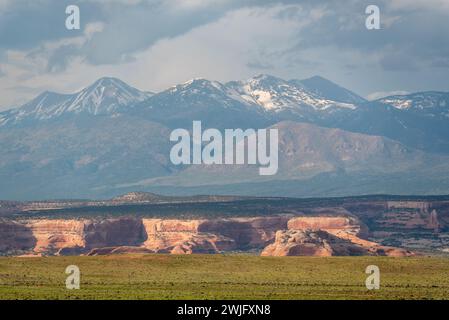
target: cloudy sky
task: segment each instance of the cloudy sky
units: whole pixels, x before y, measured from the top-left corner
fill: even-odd
[[[21,104],[45,90],[70,93],[88,85],[104,75],[117,77],[142,90],[159,91],[176,84],[198,77],[221,81],[245,79],[260,73],[266,73],[289,79],[320,75],[340,84],[366,97],[372,98],[394,92],[408,92],[426,90],[449,90],[449,0],[327,0],[268,1],[257,0],[53,0],[0,0],[0,111]],[[81,11],[81,29],[69,31],[65,27],[65,7],[72,4],[78,5]],[[381,30],[367,30],[365,26],[365,7],[370,4],[378,5],[381,13]]]

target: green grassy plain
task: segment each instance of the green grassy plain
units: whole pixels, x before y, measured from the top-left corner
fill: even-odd
[[[369,257],[263,257],[247,255],[116,255],[116,256],[82,257],[0,258],[0,299],[445,299],[449,298],[449,259],[432,257],[404,258]],[[81,269],[81,290],[66,290],[65,285],[65,268],[73,263]],[[379,290],[367,290],[365,286],[365,267],[373,264],[379,266],[381,273],[381,286]]]

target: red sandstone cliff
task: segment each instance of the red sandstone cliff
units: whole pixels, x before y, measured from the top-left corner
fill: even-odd
[[[355,218],[349,217],[296,217],[288,221],[288,230],[281,230],[276,233],[275,241],[269,245],[262,251],[261,255],[266,256],[324,256],[371,255],[394,256],[408,256],[413,254],[405,249],[382,246],[374,242],[359,237],[366,234],[366,228]]]
[[[283,216],[244,218],[184,220],[176,219],[151,219],[123,218],[98,220],[84,219],[55,219],[27,220],[20,222],[0,220],[0,253],[14,254],[25,253],[60,255],[87,254],[92,255],[128,253],[170,253],[174,254],[215,253],[238,250],[263,250],[262,255],[315,255],[319,256],[369,254],[396,255],[407,255],[399,249],[383,247],[373,242],[363,239],[365,228],[356,218],[345,216],[330,217],[322,216],[314,216],[295,217]]]
[[[0,253],[12,252],[13,253],[20,251],[29,251],[33,249],[36,245],[36,241],[30,228],[24,225],[14,221],[0,220]]]
[[[277,216],[275,217],[251,218],[238,218],[207,220],[184,220],[143,219],[143,224],[145,227],[147,235],[147,240],[142,244],[147,248],[161,252],[183,253],[202,252],[215,252],[262,247],[274,240],[274,237],[277,230],[285,228],[289,218],[286,216]]]

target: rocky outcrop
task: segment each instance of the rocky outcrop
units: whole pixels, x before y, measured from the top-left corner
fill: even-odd
[[[423,213],[428,212],[431,206],[432,205],[428,202],[422,201],[387,201],[386,207],[390,210],[391,209],[416,209]]]
[[[250,248],[260,248],[273,241],[276,231],[286,227],[289,218],[286,216],[251,218],[238,218],[226,219],[204,220],[148,219],[143,219],[143,224],[147,234],[147,240],[142,244],[147,248],[160,252],[184,253],[207,252],[214,252],[227,251],[237,249],[242,250]]]
[[[291,216],[275,216],[273,217],[238,218],[209,220],[205,221],[199,225],[199,231],[220,234],[235,240],[237,248],[256,248],[265,246],[274,240],[276,232],[281,229],[285,229]]]
[[[28,227],[36,241],[33,251],[37,253],[45,253],[43,252],[52,253],[57,252],[64,248],[74,248],[85,247],[84,232],[85,223],[83,221],[71,220],[33,220],[28,222],[24,225]]]
[[[6,253],[16,251],[24,251],[36,254],[69,255],[88,254],[92,255],[122,253],[127,252],[159,252],[179,254],[204,253],[215,253],[236,250],[244,250],[263,247],[274,240],[275,232],[286,227],[289,217],[278,217],[240,218],[210,220],[206,219],[187,220],[173,219],[148,219],[126,218],[96,220],[84,219],[53,219],[27,220],[23,222],[3,221],[0,225],[0,253]]]
[[[73,255],[85,253],[94,248],[117,246],[139,246],[146,238],[146,233],[141,219],[129,218],[120,218],[116,219],[107,219],[99,221],[93,220],[53,219],[28,220],[21,222],[6,220],[0,221],[0,254],[4,254],[25,251],[41,254]]]
[[[189,240],[176,244],[170,251],[170,253],[175,254],[182,254],[205,253],[217,253],[231,250],[236,249],[235,242],[234,240],[220,235],[208,234],[200,234],[192,236]]]
[[[394,212],[386,212],[376,218],[374,221],[380,228],[385,229],[394,229],[399,232],[400,231],[406,232],[411,231],[420,231],[427,230],[431,231],[438,232],[442,225],[439,218],[436,210],[435,209],[430,212],[421,212],[417,210],[409,210],[398,210]]]
[[[261,254],[263,256],[323,256],[346,255],[361,255],[365,253],[362,248],[350,242],[337,237],[325,231],[305,229],[307,230],[288,230],[278,231],[276,234],[275,242],[264,249]]]
[[[303,217],[296,217],[289,220],[287,225],[289,229],[294,229],[298,230],[302,229],[319,230],[351,230],[355,229],[356,230],[360,229],[360,226],[354,218],[344,216],[330,217],[325,216],[311,217],[305,216]]]
[[[438,214],[436,210],[435,209],[430,213],[429,218],[428,227],[434,230],[435,233],[437,233],[439,232],[440,224],[438,218]]]
[[[194,219],[190,220],[172,219],[144,219],[129,217],[97,220],[93,219],[47,219],[18,221],[0,221],[0,253],[7,254],[62,255],[96,255],[134,253],[166,253],[177,254],[216,253],[233,251],[262,250],[262,255],[314,255],[318,256],[371,254],[400,256],[408,254],[397,248],[380,246],[376,243],[363,239],[364,227],[357,219],[350,216],[302,216],[280,215],[282,216],[218,219]]]
[[[88,220],[51,220],[51,219],[27,221],[25,225],[30,229],[36,241],[33,251],[38,253],[59,254],[64,255],[77,254],[94,248],[112,246],[117,246],[138,245],[144,240],[145,234],[141,219],[125,218],[118,219],[109,219],[100,221]]]
[[[186,220],[166,219],[168,220],[160,219],[143,219],[142,223],[146,232],[146,240],[143,244],[144,247],[157,251],[169,251],[177,245],[190,240],[195,235],[199,234],[198,227],[205,220]]]
[[[310,230],[283,230],[277,232],[274,243],[267,246],[261,253],[262,256],[332,256],[332,250],[328,243],[320,237],[317,233]]]
[[[413,253],[403,249],[390,247],[386,247],[373,243],[373,245],[363,245],[351,241],[351,240],[338,237],[328,232],[321,230],[314,230],[307,229],[303,230],[283,230],[276,233],[275,241],[264,249],[261,254],[263,256],[350,256],[369,255],[392,256],[409,256]]]
[[[275,241],[264,249],[261,254],[265,256],[338,256],[371,255],[407,256],[413,253],[402,249],[382,246],[374,242],[359,237],[367,234],[367,229],[356,218],[348,216],[336,217],[323,217],[296,217],[288,221],[288,230],[281,230],[276,233]]]
[[[99,221],[85,221],[84,224],[83,234],[86,248],[94,248],[112,246],[136,246],[141,244],[146,238],[146,232],[141,219],[131,218],[119,218],[117,219],[110,219]]]
[[[203,253],[214,253],[231,250],[235,248],[235,241],[222,235],[205,232],[200,231],[200,226],[208,220],[182,220],[170,219],[166,220],[158,219],[143,219],[142,222],[146,231],[147,239],[143,244],[144,247],[158,252],[164,252],[178,254]]]
[[[32,231],[26,226],[22,224],[18,223],[14,221],[4,220],[0,220],[0,254],[16,253],[22,251],[27,251],[31,250],[35,247],[36,243],[36,239],[33,235]]]

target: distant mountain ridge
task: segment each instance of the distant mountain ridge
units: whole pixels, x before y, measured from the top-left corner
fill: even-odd
[[[426,172],[431,172],[432,166],[441,165],[440,171],[449,177],[449,156],[432,155],[422,151],[408,148],[398,142],[379,136],[373,136],[350,132],[339,129],[324,128],[312,124],[284,121],[269,128],[276,128],[279,132],[279,169],[277,174],[273,176],[258,176],[256,166],[229,166],[217,165],[213,166],[205,165],[190,166],[169,176],[139,181],[128,184],[129,187],[139,189],[147,187],[164,186],[182,186],[186,187],[203,186],[205,191],[207,185],[253,183],[267,183],[276,180],[280,181],[307,180],[318,174],[338,172],[342,174],[350,174],[367,173],[381,177],[390,174],[413,172],[417,175]]]
[[[241,96],[244,100],[262,106],[265,110],[278,112],[285,108],[296,108],[299,106],[307,106],[320,111],[330,108],[346,108],[355,109],[354,105],[350,103],[343,103],[338,100],[333,100],[327,99],[323,93],[313,92],[303,85],[302,81],[288,81],[269,75],[260,75],[245,81],[238,81],[230,82],[226,85],[235,89]]]
[[[152,94],[138,90],[115,78],[109,78],[105,77],[98,80],[88,87],[74,94],[61,94],[47,91],[41,94],[36,98],[17,109],[10,110],[5,113],[0,113],[0,125],[13,124],[19,123],[23,121],[42,120],[47,120],[57,118],[66,114],[88,114],[97,115],[112,114],[118,112],[120,108],[140,102],[150,97]]]
[[[139,115],[154,120],[165,121],[171,127],[178,124],[176,119],[181,118],[191,120],[199,113],[218,113],[218,115],[238,119],[240,114],[253,117],[254,122],[263,126],[283,120],[305,121],[331,127],[339,127],[360,132],[356,129],[344,127],[339,121],[357,117],[363,107],[379,105],[391,106],[399,111],[449,119],[449,92],[423,92],[406,95],[398,95],[382,98],[375,101],[368,101],[353,92],[319,76],[315,76],[302,80],[285,80],[269,75],[262,74],[246,80],[223,83],[200,78],[191,80],[157,93],[144,92],[134,88],[116,78],[104,77],[79,92],[72,94],[63,94],[46,91],[21,107],[0,112],[0,127],[54,119],[62,116],[85,115],[114,115],[119,113]],[[174,119],[174,124],[170,125],[170,119]],[[379,109],[377,106],[370,109]]]
[[[429,115],[438,116],[449,117],[449,92],[427,91],[429,92],[420,92],[404,95],[394,95],[379,99],[377,101],[384,104],[390,105],[400,110],[407,110]]]
[[[290,80],[290,82],[303,84],[302,85],[310,91],[327,99],[340,102],[354,104],[358,104],[366,102],[367,100],[353,92],[336,84],[329,80],[319,76],[315,76],[302,80]]]
[[[341,90],[346,97],[334,100],[325,97],[326,93],[318,90],[318,81],[314,80],[310,90],[298,80],[287,81],[270,75],[259,75],[244,81],[233,81],[223,84],[219,82],[202,79],[194,79],[155,94],[147,93],[131,87],[119,79],[113,78],[102,78],[78,93],[70,94],[61,94],[53,92],[45,92],[19,108],[0,113],[0,126],[7,124],[11,125],[32,120],[48,120],[69,114],[74,115],[80,114],[109,115],[120,112],[128,112],[122,108],[134,106],[139,103],[155,113],[159,111],[163,113],[161,117],[166,115],[167,109],[174,108],[178,111],[190,107],[194,109],[203,106],[207,108],[213,107],[254,113],[281,113],[285,111],[291,112],[300,117],[307,118],[304,114],[310,114],[327,111],[332,108],[349,109],[356,109],[355,105],[349,101],[363,102],[363,99],[354,94],[350,97],[349,91],[338,86],[321,77],[322,86],[332,87],[332,96],[336,96],[335,91]],[[310,83],[311,79],[305,79],[304,83]]]
[[[112,197],[122,193],[138,190],[172,194],[201,193],[283,196],[316,196],[388,193],[403,194],[422,193],[449,194],[449,94],[442,92],[424,92],[400,96],[387,97],[374,101],[367,101],[351,91],[318,76],[303,80],[286,80],[268,75],[259,75],[247,80],[222,83],[205,79],[194,79],[154,94],[136,89],[116,78],[103,78],[73,95],[45,92],[21,107],[0,113],[0,194],[3,199],[34,199]],[[200,166],[175,166],[170,161],[170,132],[175,128],[191,129],[193,120],[201,120],[204,128],[260,128],[275,127],[280,130],[280,173],[273,177],[260,177],[252,167]]]

